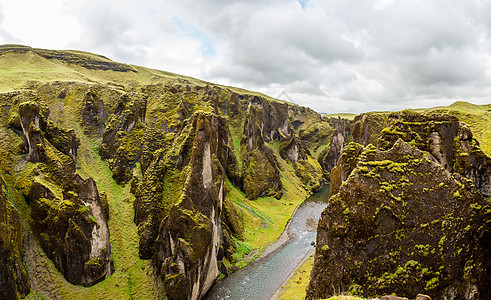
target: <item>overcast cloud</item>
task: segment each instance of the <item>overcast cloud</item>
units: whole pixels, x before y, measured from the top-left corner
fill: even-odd
[[[313,0],[251,0],[247,1],[191,0],[170,1],[94,0],[77,1],[59,0],[32,1],[12,0],[0,0],[0,43],[20,43],[35,47],[58,49],[78,49],[101,54],[117,61],[170,71],[218,83],[237,86],[292,100],[298,104],[310,107],[320,112],[359,112],[375,110],[397,110],[412,107],[426,107],[450,104],[457,100],[466,100],[478,104],[491,103],[491,0],[466,1],[452,0],[333,0],[329,1]]]

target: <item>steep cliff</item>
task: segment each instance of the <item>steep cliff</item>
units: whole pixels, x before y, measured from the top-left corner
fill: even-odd
[[[391,147],[396,140],[400,138],[424,151],[429,152],[436,161],[449,171],[458,173],[471,180],[484,197],[491,197],[491,158],[486,156],[480,148],[477,140],[473,138],[472,132],[468,126],[456,117],[448,115],[432,115],[424,116],[413,112],[405,111],[403,112],[390,114],[388,118],[390,126],[382,131],[378,144],[381,149],[387,149]]]
[[[0,287],[0,299],[18,299],[19,297],[25,297],[30,291],[30,286],[26,271],[22,259],[22,226],[20,217],[16,209],[11,201],[9,189],[1,176],[0,181]]]
[[[79,142],[73,131],[58,128],[52,121],[48,120],[49,110],[44,102],[31,94],[27,97],[32,101],[22,102],[22,95],[14,100],[10,109],[10,125],[20,136],[24,141],[22,148],[27,149],[26,158],[28,167],[23,171],[27,181],[16,187],[23,189],[25,198],[30,207],[31,229],[38,239],[41,246],[58,269],[65,277],[70,282],[87,286],[94,284],[111,274],[112,262],[110,255],[111,249],[106,218],[95,182],[90,178],[85,180],[75,173],[75,158]],[[60,149],[55,148],[57,144]]]
[[[488,299],[489,295],[489,255],[491,248],[489,243],[491,216],[490,202],[484,196],[489,197],[487,189],[489,182],[489,158],[480,149],[469,128],[455,117],[447,115],[431,115],[425,116],[408,111],[387,115],[387,127],[377,134],[377,148],[371,144],[365,147],[357,143],[351,143],[345,149],[331,175],[331,186],[329,203],[319,222],[315,261],[308,290],[308,299],[327,297],[345,292],[367,297],[393,293],[413,299],[420,292],[437,299]]]
[[[388,151],[381,151],[369,146],[356,156],[357,164],[337,193],[330,198],[328,206],[323,212],[319,223],[315,261],[308,292],[308,298],[323,298],[342,292],[349,292],[366,297],[393,293],[411,298],[423,292],[437,299],[485,299],[489,297],[489,256],[491,248],[489,243],[491,210],[490,203],[480,195],[470,180],[449,172],[423,152],[399,139]]]

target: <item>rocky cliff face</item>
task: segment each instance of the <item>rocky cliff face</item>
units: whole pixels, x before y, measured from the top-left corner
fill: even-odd
[[[218,263],[224,257],[224,224],[225,218],[237,218],[238,216],[224,215],[225,206],[231,204],[225,202],[226,194],[224,184],[228,159],[231,150],[228,146],[228,141],[230,137],[225,120],[213,114],[198,114],[191,117],[193,136],[189,164],[183,168],[189,168],[184,188],[177,204],[171,207],[169,214],[162,222],[157,239],[155,262],[168,293],[167,298],[172,299],[199,299],[205,294],[219,274]]]
[[[326,298],[344,291],[367,297],[392,293],[411,298],[422,292],[436,299],[485,299],[489,297],[489,254],[491,249],[489,245],[491,208],[489,202],[481,196],[469,180],[463,178],[457,174],[453,175],[423,152],[399,140],[388,151],[381,151],[368,146],[356,157],[357,165],[335,195],[331,197],[319,223],[315,261],[308,292],[308,299]]]
[[[327,121],[334,127],[334,131],[330,141],[327,148],[320,154],[320,161],[322,166],[325,171],[330,173],[335,166],[343,151],[346,141],[351,134],[350,123],[348,120],[339,118],[335,119],[331,118]]]
[[[449,171],[458,173],[469,179],[471,179],[483,196],[487,197],[491,197],[491,159],[484,154],[479,147],[478,141],[474,139],[471,131],[468,126],[461,122],[457,117],[446,115],[433,115],[425,116],[407,111],[404,112],[394,113],[388,116],[390,126],[382,131],[382,134],[378,142],[380,149],[387,149],[391,147],[396,140],[400,138],[424,151],[429,152],[436,161]]]
[[[491,211],[490,202],[481,195],[487,193],[481,182],[487,175],[488,158],[480,151],[467,126],[450,116],[423,116],[405,111],[388,116],[389,127],[381,131],[378,141],[379,149],[370,144],[365,147],[353,142],[346,148],[331,175],[331,197],[319,223],[315,260],[308,291],[308,299],[324,298],[344,292],[369,297],[374,295],[393,294],[413,298],[420,292],[437,299],[489,299],[489,260],[485,258],[491,252],[490,237]],[[481,174],[473,177],[469,174]]]
[[[350,125],[352,136],[353,141],[360,144],[364,146],[371,144],[376,145],[377,141],[381,134],[383,129],[387,127],[388,118],[386,113],[364,113],[355,117],[351,125]]]
[[[326,139],[321,132],[315,132],[316,139],[301,137],[294,127],[292,119],[303,114],[287,104],[270,102],[261,97],[232,94],[224,95],[226,91],[214,88],[196,89],[175,86],[171,87],[148,87],[145,91],[147,98],[146,122],[137,120],[140,124],[115,138],[117,144],[121,137],[132,136],[139,125],[143,129],[142,138],[129,138],[126,149],[143,149],[140,153],[142,179],[132,179],[132,189],[135,194],[135,220],[140,234],[139,249],[140,257],[153,260],[164,284],[168,297],[174,299],[199,298],[204,295],[220,272],[226,274],[228,270],[223,261],[234,262],[234,239],[241,239],[243,234],[242,215],[233,202],[228,198],[225,182],[229,180],[252,200],[265,196],[282,197],[283,190],[279,160],[283,159],[291,163],[296,175],[302,179],[306,189],[314,189],[320,186],[323,176],[322,169],[307,148],[306,143],[318,143]],[[173,102],[166,102],[167,109],[158,108],[152,100],[158,95],[155,91],[184,96]],[[109,121],[124,124],[123,115],[113,115]],[[109,159],[115,161],[119,151],[107,151]],[[238,133],[242,137],[236,143],[233,135]],[[131,169],[132,165],[123,163],[125,168]],[[105,143],[103,138],[103,144],[110,146],[115,142]],[[274,146],[275,142],[280,144],[276,151]],[[204,111],[196,108],[204,105]],[[103,137],[112,126],[108,126]]]
[[[29,164],[26,175],[28,181],[17,187],[24,189],[25,196],[30,208],[31,229],[36,236],[41,246],[56,267],[71,283],[90,286],[110,275],[112,271],[111,248],[106,216],[95,182],[90,178],[83,180],[75,171],[75,158],[79,142],[73,131],[60,128],[47,118],[49,111],[40,99],[34,97],[32,101],[14,103],[10,113],[10,126],[24,138],[24,144],[23,148],[27,150],[26,157]]]
[[[0,287],[0,299],[18,299],[19,297],[25,297],[30,292],[30,286],[26,271],[22,261],[22,226],[20,217],[16,209],[11,202],[9,195],[9,190],[2,177],[0,180]]]

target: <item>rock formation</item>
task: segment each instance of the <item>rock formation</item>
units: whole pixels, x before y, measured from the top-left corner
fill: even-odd
[[[157,239],[156,265],[160,268],[161,277],[168,292],[167,297],[171,299],[201,299],[219,274],[218,261],[222,259],[224,252],[219,250],[223,242],[223,229],[222,221],[227,217],[234,219],[238,216],[224,216],[226,194],[224,187],[227,159],[229,155],[228,140],[230,136],[224,119],[212,114],[197,114],[191,118],[194,135],[189,162],[189,169],[183,191],[179,198],[179,202],[170,208],[169,216],[164,219],[160,227]]]
[[[337,119],[333,118],[329,119],[329,122],[333,125],[334,129],[330,142],[328,144],[329,148],[326,148],[321,154],[319,159],[321,164],[323,168],[326,172],[330,173],[335,166],[337,162],[343,151],[344,146],[347,139],[351,133],[350,127],[350,123],[347,119],[342,119],[338,117]]]
[[[85,180],[75,173],[75,158],[79,142],[73,131],[66,130],[59,128],[52,122],[45,119],[49,112],[41,115],[42,108],[35,102],[23,102],[18,105],[18,113],[19,123],[28,145],[28,151],[27,156],[29,161],[36,164],[30,175],[31,181],[26,185],[25,196],[31,207],[31,227],[41,246],[57,268],[65,277],[68,281],[85,286],[90,286],[102,280],[112,272],[111,248],[106,217],[95,182],[90,178]],[[47,135],[53,143],[47,139],[43,131],[48,133]],[[57,149],[54,145],[60,145],[61,151]]]
[[[307,295],[308,299],[326,298],[345,292],[367,297],[383,294],[395,294],[411,298],[422,292],[436,299],[486,299],[490,297],[489,257],[491,249],[490,239],[491,205],[482,195],[486,195],[487,165],[489,160],[479,149],[468,128],[454,117],[444,116],[423,116],[406,111],[389,116],[390,127],[381,131],[378,142],[379,150],[370,144],[364,147],[356,143],[349,143],[331,174],[331,198],[319,221],[315,260]]]
[[[30,286],[26,271],[22,261],[22,226],[20,217],[16,209],[9,198],[9,189],[1,176],[0,181],[0,288],[0,299],[18,299],[19,296],[24,297],[29,294]]]
[[[473,134],[467,125],[459,121],[457,117],[446,115],[433,115],[425,116],[408,111],[390,114],[388,118],[390,126],[382,131],[378,144],[381,149],[389,149],[397,139],[401,138],[405,141],[414,145],[420,149],[429,152],[436,161],[449,171],[458,173],[471,180],[484,197],[491,197],[491,159],[484,154],[479,147],[479,142],[473,138]]]
[[[381,134],[383,129],[387,127],[387,113],[362,113],[354,118],[353,122],[350,126],[352,135],[352,140],[364,146],[371,144],[376,145],[377,141]]]

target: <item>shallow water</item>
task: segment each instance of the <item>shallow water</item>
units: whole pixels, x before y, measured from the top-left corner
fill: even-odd
[[[212,287],[205,297],[205,299],[228,299],[232,300],[237,299],[269,299],[288,277],[291,272],[295,269],[307,253],[314,247],[310,243],[316,240],[316,235],[317,223],[320,217],[321,212],[325,208],[328,196],[329,187],[327,186],[307,199],[300,205],[292,218],[288,231],[290,238],[285,244],[278,249],[267,256],[256,261],[241,269],[218,282]]]

